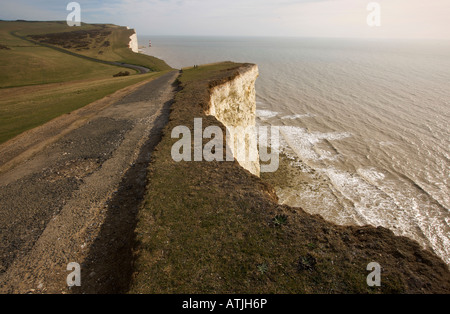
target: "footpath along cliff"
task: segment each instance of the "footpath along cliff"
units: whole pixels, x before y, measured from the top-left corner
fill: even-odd
[[[227,62],[183,70],[179,80],[179,87],[162,140],[153,155],[149,170],[149,183],[145,201],[140,211],[137,224],[134,268],[135,272],[129,289],[130,293],[450,293],[450,273],[446,265],[433,253],[422,249],[415,241],[402,237],[397,237],[389,230],[372,226],[358,227],[345,227],[332,224],[317,216],[308,215],[302,209],[279,205],[273,189],[258,177],[256,165],[241,165],[236,161],[201,161],[174,161],[171,155],[173,146],[180,139],[170,136],[176,126],[186,126],[194,135],[194,119],[202,118],[202,127],[219,126],[225,134],[226,126],[254,124],[254,82],[257,76],[257,68],[253,65]],[[381,287],[369,287],[366,280],[370,272],[366,268],[371,261],[381,265]],[[202,141],[205,146],[211,139],[207,138]]]

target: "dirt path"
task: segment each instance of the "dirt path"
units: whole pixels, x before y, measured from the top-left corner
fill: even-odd
[[[160,139],[160,131],[167,122],[170,104],[174,94],[174,82],[178,72],[171,72],[161,77],[118,93],[31,131],[0,147],[0,293],[51,293],[84,292],[99,293],[120,292],[126,290],[131,274],[131,249],[137,210],[142,199],[147,181],[147,168],[151,152]],[[67,264],[75,261],[81,265],[82,287],[71,290],[66,286]]]

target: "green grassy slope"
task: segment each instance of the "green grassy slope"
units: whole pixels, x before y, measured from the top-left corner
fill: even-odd
[[[66,49],[72,52],[103,60],[120,62],[144,66],[149,68],[153,71],[162,71],[171,69],[163,60],[142,54],[132,52],[129,48],[130,36],[134,34],[134,30],[121,26],[109,24],[84,24],[80,27],[68,27],[65,23],[57,22],[53,24],[58,31],[52,32],[50,26],[43,25],[39,28],[30,30],[26,28],[18,32],[21,35],[28,35],[32,39]],[[61,34],[64,36],[57,36]]]
[[[11,35],[12,31],[21,36],[40,36],[37,41],[45,41],[45,34],[56,34],[66,42],[72,43],[73,46],[85,44],[84,37],[75,36],[78,32],[86,36],[87,45],[81,49],[74,48],[67,50],[99,59],[109,61],[114,61],[144,66],[149,68],[153,71],[162,71],[171,69],[164,61],[145,55],[133,53],[128,47],[129,37],[133,32],[125,28],[112,25],[92,25],[84,24],[80,27],[69,27],[66,23],[58,22],[10,22],[0,21],[0,44],[7,49],[0,49],[0,87],[8,87],[50,83],[84,79],[111,77],[114,74],[127,69],[93,62],[62,53],[49,48],[36,45]],[[90,38],[90,32],[97,34],[102,32],[109,35]],[[104,48],[106,41],[110,45]]]
[[[58,52],[52,49],[39,46],[11,35],[11,32],[16,30],[16,24],[13,22],[0,22],[0,44],[8,48],[0,50],[0,87],[9,87],[50,83],[84,79],[101,78],[110,77],[121,70],[121,68],[92,62]]]
[[[134,53],[128,48],[129,38],[132,32],[125,27],[97,24],[84,24],[80,27],[70,27],[64,22],[0,21],[0,144],[27,130],[42,124],[60,115],[82,107],[122,88],[152,78],[156,72],[161,73],[171,69],[164,61],[140,54]],[[107,61],[114,61],[144,66],[149,68],[154,72],[145,75],[133,75],[123,78],[112,78],[115,73],[126,71],[133,73],[136,71],[121,67],[95,62],[35,44],[22,38],[46,42],[45,38],[56,39],[73,46],[69,51]],[[65,83],[55,87],[53,83]],[[59,48],[67,49],[60,45],[54,45]]]
[[[28,130],[43,124],[63,114],[69,113],[117,91],[128,86],[156,77],[166,72],[157,72],[141,75],[135,75],[126,77],[86,80],[57,84],[51,84],[3,89],[0,89],[0,144]]]

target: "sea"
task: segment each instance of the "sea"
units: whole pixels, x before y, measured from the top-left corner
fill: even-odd
[[[141,52],[163,59],[175,69],[222,61],[248,62],[258,64],[260,74],[256,84],[258,124],[280,126],[283,157],[289,160],[294,179],[276,188],[281,203],[301,207],[307,212],[320,215],[329,221],[342,225],[369,225],[387,227],[397,235],[411,238],[433,251],[450,266],[450,197],[449,193],[450,145],[450,41],[412,40],[234,37],[204,37],[140,36]]]

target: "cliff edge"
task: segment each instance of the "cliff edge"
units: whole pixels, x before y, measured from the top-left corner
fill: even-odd
[[[211,88],[210,93],[209,107],[205,111],[206,114],[214,116],[219,121],[226,127],[230,152],[241,166],[255,175],[259,176],[260,172],[259,155],[257,145],[257,136],[255,128],[256,122],[256,96],[255,83],[259,73],[257,65],[245,65],[236,70],[236,76],[231,80],[226,81]]]
[[[193,136],[196,131],[196,121],[202,121],[202,128],[218,127],[223,131],[222,138],[226,138],[227,128],[238,123],[252,124],[253,118],[245,115],[253,111],[254,81],[257,75],[254,64],[223,63],[184,69],[179,78],[179,90],[171,107],[170,120],[164,130],[162,139],[154,152],[149,169],[149,181],[145,200],[138,216],[134,268],[135,272],[129,289],[130,293],[354,293],[450,293],[450,273],[447,265],[434,254],[421,248],[415,241],[397,236],[387,229],[371,227],[347,227],[334,225],[317,216],[309,215],[301,209],[278,204],[274,190],[236,160],[226,161],[226,141],[220,147],[217,141],[213,149],[216,159],[211,161],[194,161],[199,144],[193,137],[188,147],[184,147],[192,158],[175,162],[172,149],[180,140],[172,131],[181,125]],[[368,287],[368,265],[373,262],[381,265],[380,286]],[[211,149],[212,134],[206,134],[200,144]],[[224,161],[218,161],[221,153]]]
[[[129,48],[134,52],[137,53],[139,53],[138,40],[136,32],[130,36]]]

